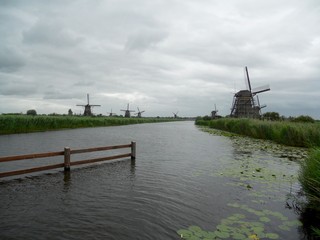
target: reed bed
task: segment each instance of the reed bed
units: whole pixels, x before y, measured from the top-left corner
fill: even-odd
[[[42,131],[53,130],[66,129],[81,128],[92,127],[113,126],[133,124],[146,123],[164,122],[169,121],[173,121],[176,119],[164,118],[138,118],[96,117],[72,116],[38,116],[16,115],[0,115],[0,134],[4,134],[25,133]]]
[[[299,147],[320,147],[320,123],[306,123],[284,122],[263,121],[259,120],[249,119],[221,118],[223,119],[212,120],[208,121],[199,119],[195,121],[197,125],[203,125],[208,127],[222,130],[261,139],[271,140],[278,143],[285,145]]]

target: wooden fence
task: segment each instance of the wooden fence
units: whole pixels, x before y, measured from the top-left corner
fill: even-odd
[[[44,158],[58,156],[64,156],[64,162],[56,164],[37,167],[26,169],[7,172],[0,172],[0,178],[5,177],[35,172],[49,170],[64,167],[64,171],[69,171],[71,166],[86,164],[122,158],[131,157],[132,160],[134,160],[136,156],[136,142],[131,142],[131,144],[111,146],[100,147],[83,149],[72,150],[68,147],[64,147],[64,151],[54,152],[40,153],[24,155],[10,156],[4,157],[0,157],[0,162],[7,162],[23,160],[40,158]],[[86,153],[90,152],[103,151],[118,149],[122,149],[123,148],[131,148],[131,152],[129,153],[91,159],[75,161],[71,161],[71,155],[74,154]]]

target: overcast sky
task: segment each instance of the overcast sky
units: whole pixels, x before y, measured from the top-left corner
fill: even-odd
[[[129,102],[131,110],[145,110],[144,116],[173,116],[172,112],[179,112],[178,116],[200,116],[209,115],[216,105],[220,115],[229,115],[234,92],[246,88],[244,73],[244,67],[248,66],[251,83],[253,88],[268,84],[272,90],[259,95],[260,103],[268,105],[262,112],[275,111],[287,116],[309,115],[320,120],[320,0],[314,0],[153,0],[76,0],[34,1],[0,0],[0,113],[19,112],[25,113],[28,109],[36,109],[38,114],[59,113],[67,114],[69,109],[78,114],[83,112],[83,108],[75,105],[86,104],[86,94],[90,93],[90,103],[102,105],[93,109],[95,114],[106,114],[111,111],[121,115]]]

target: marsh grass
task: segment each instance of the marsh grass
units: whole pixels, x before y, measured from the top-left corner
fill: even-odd
[[[277,143],[290,146],[299,147],[320,147],[320,123],[305,123],[283,122],[279,122],[265,121],[250,119],[245,119],[223,118],[224,119],[210,120],[211,121],[197,120],[196,123],[198,125],[204,125],[213,128],[231,132],[255,138],[271,140]]]
[[[146,123],[173,121],[173,119],[167,118],[127,118],[105,117],[95,117],[73,116],[37,116],[15,115],[0,115],[0,134],[5,134],[24,133],[42,131],[63,129],[82,128],[90,127],[113,126],[133,124]]]
[[[312,149],[310,152],[308,157],[301,165],[299,176],[299,179],[304,190],[307,195],[311,205],[315,208],[320,212],[320,148],[316,148],[318,149]]]

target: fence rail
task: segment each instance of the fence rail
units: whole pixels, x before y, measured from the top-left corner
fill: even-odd
[[[64,167],[64,171],[69,171],[71,166],[86,164],[116,159],[130,157],[133,161],[136,157],[136,142],[131,142],[131,144],[111,146],[99,147],[92,148],[71,150],[69,147],[65,147],[64,151],[41,153],[22,155],[0,157],[0,162],[8,162],[24,160],[40,158],[44,158],[58,156],[64,156],[64,162],[62,163],[31,168],[28,169],[18,170],[7,172],[0,172],[0,178],[29,173],[48,170]],[[84,160],[75,161],[71,161],[71,154],[77,154],[86,153],[100,151],[105,151],[117,149],[121,149],[123,148],[131,148],[131,152],[129,153],[122,154],[104,157]]]

